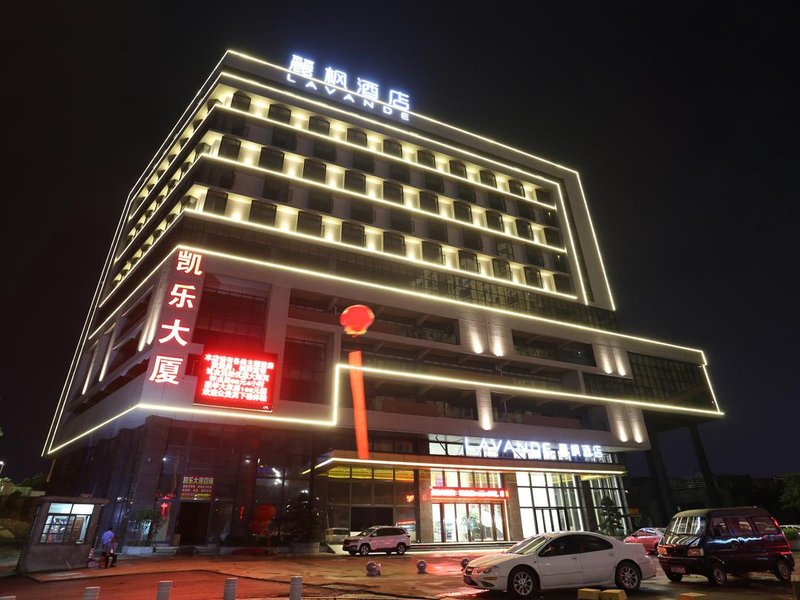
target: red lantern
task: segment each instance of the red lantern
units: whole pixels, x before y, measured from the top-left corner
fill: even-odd
[[[340,323],[347,334],[356,337],[365,333],[374,321],[374,313],[368,306],[362,305],[352,305],[345,309],[340,316]]]

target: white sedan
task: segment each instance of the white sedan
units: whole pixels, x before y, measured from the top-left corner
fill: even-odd
[[[559,588],[575,588],[587,586],[615,586],[628,592],[638,590],[642,580],[656,576],[656,561],[647,555],[641,544],[624,543],[614,538],[589,532],[563,532],[537,535],[524,539],[502,553],[487,555],[470,561],[464,569],[464,583],[477,588],[501,591],[508,591],[518,598],[531,598],[540,590]]]

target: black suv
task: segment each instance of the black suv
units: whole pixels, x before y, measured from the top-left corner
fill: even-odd
[[[781,581],[790,581],[795,562],[789,544],[776,521],[767,510],[755,507],[728,508],[692,510],[680,512],[673,516],[657,549],[660,565],[669,579],[678,583],[686,573],[706,576],[713,585],[721,586],[726,583],[728,573],[771,572]]]

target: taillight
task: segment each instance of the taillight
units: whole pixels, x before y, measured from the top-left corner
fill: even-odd
[[[658,546],[657,548],[657,552],[658,554],[663,556],[667,555],[667,551],[666,547],[662,546]]]

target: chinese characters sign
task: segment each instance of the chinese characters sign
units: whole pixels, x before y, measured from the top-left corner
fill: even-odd
[[[508,491],[503,488],[462,488],[430,487],[431,501],[464,501],[477,499],[488,500],[502,500],[508,498]]]
[[[183,500],[211,500],[213,493],[213,487],[214,477],[208,476],[194,476],[184,475],[182,482],[180,497]]]
[[[292,55],[286,76],[288,82],[352,105],[368,109],[409,122],[410,118],[410,98],[408,94],[396,89],[390,89],[384,93],[379,83],[362,77],[350,78],[347,72],[327,66],[322,71],[322,79],[315,79],[315,61],[298,55]]]
[[[255,357],[234,356],[215,352],[206,352],[202,359],[195,402],[197,404],[264,411],[271,412],[273,407],[273,390],[276,356],[271,354],[265,354]]]
[[[184,349],[190,342],[203,281],[202,255],[186,250],[179,250],[173,262],[172,268],[166,282],[166,293],[156,329],[156,335],[148,380],[156,384],[178,385],[187,357]]]
[[[499,458],[510,458],[528,460],[578,461],[591,462],[606,462],[606,456],[601,446],[571,443],[555,443],[517,440],[464,437],[464,444],[465,456]]]

